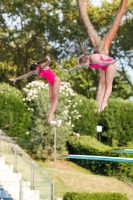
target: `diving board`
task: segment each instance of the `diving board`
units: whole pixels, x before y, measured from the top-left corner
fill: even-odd
[[[133,153],[133,149],[123,149],[119,150],[114,150],[111,152],[118,153],[128,153],[132,154]]]
[[[128,162],[133,163],[133,158],[116,157],[101,156],[87,155],[74,155],[70,154],[69,155],[59,156],[58,158],[74,159],[78,159],[93,160],[108,161],[121,162]]]

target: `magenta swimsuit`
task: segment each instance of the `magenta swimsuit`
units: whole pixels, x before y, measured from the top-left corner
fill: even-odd
[[[90,60],[90,64],[89,65],[90,68],[102,68],[103,70],[106,70],[108,66],[108,65],[106,66],[105,65],[104,66],[100,64],[97,63],[92,63],[91,60]],[[100,55],[100,59],[102,61],[112,62],[114,59],[110,57],[105,60],[103,59],[103,57]],[[89,58],[89,59],[91,59]]]
[[[54,80],[56,75],[51,69],[52,68],[45,69],[45,70],[41,68],[40,67],[40,72],[39,70],[38,75],[44,77],[52,86],[54,84]]]

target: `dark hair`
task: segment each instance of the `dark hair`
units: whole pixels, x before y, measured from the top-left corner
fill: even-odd
[[[35,63],[36,64],[40,64],[48,61],[46,58],[41,60],[40,60]]]
[[[81,64],[83,64],[87,62],[89,55],[90,54],[84,54],[86,55],[81,55],[78,59],[78,63]]]
[[[38,61],[37,62],[30,65],[30,71],[36,70],[36,68],[37,68],[39,64],[46,62],[47,62],[47,59],[43,59]]]
[[[38,64],[34,63],[35,64],[31,64],[30,67],[30,71],[36,70],[36,69],[38,66]]]
[[[78,63],[81,64],[85,64],[87,62],[89,55],[89,53],[87,51],[87,45],[86,41],[82,41],[84,42],[80,42],[81,47],[83,52],[83,56],[82,54],[78,59]]]

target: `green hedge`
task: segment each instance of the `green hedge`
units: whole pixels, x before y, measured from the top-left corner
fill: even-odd
[[[84,155],[92,155],[103,156],[122,157],[128,157],[133,158],[133,154],[115,153],[111,152],[114,150],[111,147],[104,145],[96,140],[95,138],[92,138],[88,136],[84,136],[76,137],[72,136],[69,138],[68,145],[67,143],[69,154]],[[115,176],[120,179],[123,180],[130,179],[128,180],[133,180],[133,163],[117,162],[111,162],[99,161],[83,160],[73,159],[73,161],[79,165],[92,171],[93,173],[98,174],[109,176]]]
[[[86,135],[95,136],[96,134],[96,127],[98,124],[99,117],[99,113],[97,112],[97,108],[96,101],[87,99],[87,98],[81,95],[76,95],[76,97],[72,99],[72,103],[70,107],[69,108],[69,117],[71,117],[72,123],[73,124],[74,124],[73,130],[75,133],[79,133],[81,135]],[[76,116],[74,115],[76,112]],[[77,117],[80,116],[79,118]],[[78,111],[78,115],[77,113]]]
[[[90,100],[85,97],[79,95],[75,97],[77,98],[72,100],[73,104],[70,106],[70,110],[69,115],[71,117],[73,126],[73,131],[80,134],[81,135],[89,135],[94,137],[97,135],[96,128],[97,125],[102,125],[103,127],[102,136],[105,136],[104,137],[106,141],[105,141],[108,145],[112,145],[112,140],[117,140],[119,144],[120,143],[123,143],[132,142],[133,145],[133,126],[132,122],[133,108],[133,102],[129,100],[117,99],[110,99],[108,103],[108,105],[105,109],[104,112],[98,113],[97,110],[97,106],[95,101],[94,100]],[[78,119],[74,117],[73,118],[74,111],[75,108],[75,113],[77,110],[80,116],[81,115],[82,116]],[[77,105],[76,108],[72,107],[76,104],[77,101]],[[83,101],[80,105],[79,101]]]
[[[14,87],[7,85],[9,84],[1,83],[0,86],[0,128],[10,136],[14,137],[27,137],[27,133],[31,132],[30,131],[31,121],[30,116],[27,109],[24,104],[22,98],[21,92]]]
[[[115,193],[84,193],[86,192],[78,193],[74,192],[70,193],[69,192],[65,194],[63,198],[63,200],[128,200],[127,196],[125,194]]]
[[[118,140],[118,142],[123,143],[132,142],[133,144],[133,125],[132,121],[133,111],[133,102],[129,100],[118,99],[118,98],[116,99],[110,99],[109,102],[108,106],[105,108],[104,112],[100,113],[99,120],[99,122],[98,123],[103,126],[103,130],[102,135],[106,136],[108,138],[109,144],[110,146],[113,139],[114,140]]]

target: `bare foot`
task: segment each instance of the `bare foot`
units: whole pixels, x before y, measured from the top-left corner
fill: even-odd
[[[50,116],[49,115],[48,120],[49,125],[52,120],[53,120],[54,116]]]
[[[101,112],[101,107],[100,107],[96,110],[99,112]]]
[[[102,112],[108,104],[106,103],[108,102],[102,102],[101,108],[100,112]]]

